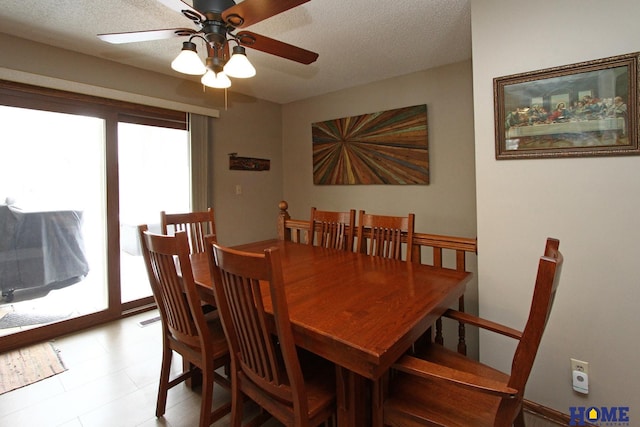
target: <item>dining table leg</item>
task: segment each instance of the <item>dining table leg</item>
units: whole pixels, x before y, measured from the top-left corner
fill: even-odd
[[[388,382],[389,373],[387,372],[381,377],[377,379],[372,382],[372,404],[371,402],[372,409],[371,413],[372,419],[371,423],[372,427],[381,427],[384,425],[383,420],[383,406],[384,400],[386,393],[386,389]]]
[[[343,427],[366,426],[371,424],[371,419],[368,408],[367,399],[368,392],[367,381],[365,378],[341,366],[336,366],[337,406],[337,427]]]

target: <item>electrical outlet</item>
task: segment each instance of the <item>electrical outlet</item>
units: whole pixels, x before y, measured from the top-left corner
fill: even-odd
[[[589,363],[587,362],[571,358],[570,360],[571,362],[571,371],[578,371],[588,375],[589,367]]]
[[[582,361],[576,359],[570,358],[571,363],[572,385],[573,390],[579,393],[585,394],[589,393],[589,372],[588,362]]]

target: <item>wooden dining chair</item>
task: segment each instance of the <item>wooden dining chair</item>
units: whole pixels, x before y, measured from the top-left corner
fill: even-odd
[[[403,259],[402,243],[405,242],[406,251],[405,260],[412,260],[412,255],[414,226],[415,218],[414,214],[410,214],[406,217],[366,214],[362,209],[359,214],[357,233],[357,244],[359,252],[374,256],[396,259]]]
[[[208,318],[201,309],[200,300],[193,277],[189,254],[189,247],[186,233],[181,231],[172,236],[161,235],[149,233],[146,225],[140,225],[139,232],[141,246],[151,287],[159,310],[162,326],[163,353],[156,409],[156,416],[161,417],[165,413],[168,390],[178,384],[196,375],[202,375],[202,391],[199,427],[208,426],[230,412],[230,403],[213,410],[213,393],[214,381],[230,388],[229,381],[215,371],[222,366],[228,366],[230,360],[228,347],[220,320],[216,313]],[[171,363],[174,351],[181,355],[191,368],[170,380]]]
[[[161,211],[161,227],[162,233],[166,235],[180,231],[186,231],[189,241],[190,253],[205,253],[205,236],[210,235],[216,236],[216,232],[214,216],[214,211],[211,207],[204,211],[168,214],[164,211]]]
[[[312,206],[310,220],[310,236],[308,240],[308,244],[329,248],[353,251],[353,247],[355,230],[355,221],[356,211],[353,209],[347,212],[321,211]]]
[[[418,358],[406,354],[394,365],[389,385],[378,388],[374,394],[377,398],[374,411],[375,425],[478,426],[513,426],[524,427],[522,404],[525,387],[547,322],[558,285],[563,259],[559,249],[559,240],[549,238],[547,242],[544,255],[540,259],[528,320],[522,332],[487,320],[449,309],[444,316],[515,339],[518,343],[513,356],[510,374],[506,374],[437,344],[432,344]]]
[[[316,426],[333,418],[336,406],[335,366],[322,359],[300,350],[295,347],[284,287],[279,249],[268,249],[262,254],[243,252],[223,247],[213,243],[207,247],[216,301],[231,353],[232,412],[231,425],[235,427],[239,426],[242,418],[243,396],[247,396],[284,425],[297,427]],[[264,300],[269,300],[273,310],[273,318],[266,314]]]

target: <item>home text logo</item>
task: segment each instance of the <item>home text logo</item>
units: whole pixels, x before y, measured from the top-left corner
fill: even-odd
[[[619,406],[621,407],[612,406],[610,407],[570,407],[570,426],[577,426],[594,425],[606,427],[621,426],[630,426],[629,407]]]

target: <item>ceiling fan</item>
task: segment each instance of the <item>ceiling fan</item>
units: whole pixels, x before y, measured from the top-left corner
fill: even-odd
[[[232,0],[193,0],[193,7],[180,0],[157,0],[162,4],[180,13],[197,25],[200,29],[178,28],[118,33],[101,34],[97,37],[104,41],[116,44],[165,39],[179,37],[189,37],[188,41],[184,42],[181,52],[172,63],[172,69],[186,74],[203,75],[202,83],[208,86],[219,88],[229,88],[231,83],[227,76],[239,78],[253,77],[255,70],[246,57],[246,47],[304,64],[312,64],[318,57],[317,53],[248,31],[236,31],[298,6],[311,0],[246,0],[237,4]],[[207,50],[206,66],[198,56],[194,39],[201,39],[205,42]],[[235,42],[230,56],[230,45]]]

